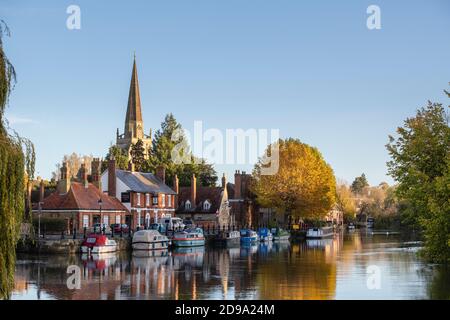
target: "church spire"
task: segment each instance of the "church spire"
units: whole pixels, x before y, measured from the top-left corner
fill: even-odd
[[[142,117],[140,96],[139,89],[138,77],[136,63],[136,57],[134,53],[134,59],[129,93],[127,110],[125,124],[125,136],[129,138],[135,138],[142,139],[144,135],[143,132],[143,122]]]

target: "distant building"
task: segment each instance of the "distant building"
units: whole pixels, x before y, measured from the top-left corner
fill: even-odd
[[[128,209],[129,213],[126,217],[126,223],[134,229],[138,227],[142,228],[159,221],[163,217],[173,216],[175,212],[176,197],[177,193],[165,184],[165,168],[159,167],[156,174],[130,171],[116,169],[115,160],[109,160],[108,168],[101,176],[102,191],[116,198]]]
[[[226,180],[225,175],[222,179],[222,183],[220,187],[210,187],[198,186],[196,178],[194,174],[191,178],[191,185],[188,187],[183,187],[179,188],[179,192],[176,213],[177,217],[191,219],[195,224],[204,226],[211,225],[222,227],[230,225],[235,223],[233,215],[231,214],[226,185]],[[178,189],[178,179],[175,177],[174,185],[176,190]]]
[[[61,177],[55,192],[44,198],[44,185],[41,183],[40,196],[40,202],[33,205],[33,214],[36,219],[41,212],[41,217],[46,218],[65,219],[67,223],[67,233],[71,234],[75,228],[79,232],[83,232],[84,227],[90,228],[96,223],[102,223],[108,226],[114,223],[125,223],[125,217],[128,213],[128,209],[115,198],[101,192],[98,179],[89,184],[86,169],[83,163],[81,167],[81,181],[70,181],[70,177],[66,163],[63,163],[61,170]],[[92,164],[93,180],[98,172],[100,163],[97,158]]]
[[[140,140],[142,140],[145,151],[145,156],[147,157],[152,144],[151,129],[148,136],[144,132],[144,125],[142,115],[140,95],[138,77],[136,63],[136,59],[134,59],[128,101],[124,130],[124,134],[119,134],[119,129],[117,129],[116,138],[116,145],[123,150],[130,154],[131,146]]]

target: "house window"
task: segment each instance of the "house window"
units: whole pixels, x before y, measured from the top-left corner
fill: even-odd
[[[149,206],[150,204],[150,194],[147,193],[146,196],[146,206]]]
[[[124,203],[130,203],[130,193],[128,192],[122,192],[121,195],[121,202]]]
[[[116,224],[120,224],[121,222],[121,216],[120,215],[116,215],[116,220],[115,218],[116,221],[115,222]]]
[[[211,207],[211,205],[209,201],[207,200],[205,200],[203,204],[203,209],[205,210],[209,210]]]
[[[165,194],[163,194],[161,195],[162,203],[163,208],[165,205]]]
[[[185,208],[186,210],[190,210],[191,208],[191,203],[188,199],[185,204]]]
[[[83,227],[87,227],[85,228],[89,227],[89,216],[87,215],[83,215]]]
[[[153,197],[153,205],[158,205],[158,196],[157,195]]]
[[[106,214],[103,218],[103,222],[107,227],[109,224],[109,216],[107,215]]]
[[[168,206],[171,207],[172,205],[172,196],[170,195],[168,195]]]
[[[140,198],[141,194],[140,193],[136,193],[137,201],[136,202],[137,206],[140,206],[141,202],[140,204]]]

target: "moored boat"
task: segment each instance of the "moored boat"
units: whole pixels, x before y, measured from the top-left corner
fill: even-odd
[[[169,245],[169,240],[167,236],[161,234],[156,230],[140,230],[135,233],[132,240],[132,246],[133,250],[164,250],[168,249]]]
[[[205,239],[202,228],[196,228],[194,229],[186,230],[178,232],[175,232],[175,233],[172,239],[172,244],[177,247],[182,247],[201,246],[205,245]]]
[[[82,243],[81,248],[82,253],[95,254],[100,254],[104,253],[117,252],[117,244],[115,240],[108,239],[106,235],[93,234],[88,236]]]
[[[290,236],[290,234],[288,231],[281,228],[273,228],[271,231],[273,235],[273,240],[276,241],[285,241],[289,240]]]
[[[250,243],[258,241],[258,234],[254,231],[250,229],[242,229],[240,232],[240,238],[241,242],[246,243]]]
[[[267,228],[260,228],[258,231],[258,237],[259,241],[264,242],[269,242],[273,240],[273,236],[269,229]]]
[[[239,244],[240,240],[240,232],[238,231],[220,231],[218,235],[214,238],[214,242],[223,245],[228,245]]]
[[[323,238],[332,237],[334,234],[333,227],[324,227],[320,228],[311,228],[307,230],[306,237],[308,239],[319,239]]]

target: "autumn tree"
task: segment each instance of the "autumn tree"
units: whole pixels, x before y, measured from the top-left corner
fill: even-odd
[[[338,183],[336,189],[336,205],[338,210],[343,213],[343,217],[345,222],[352,221],[354,220],[356,213],[356,208],[355,199],[350,187],[344,183]]]
[[[401,199],[407,201],[404,213],[410,221],[424,230],[425,248],[423,252],[428,259],[435,262],[450,262],[450,139],[449,116],[442,104],[429,102],[427,106],[419,109],[414,117],[406,119],[403,126],[398,128],[396,137],[389,136],[389,142],[386,147],[392,159],[387,164],[389,173],[398,183],[396,194]]]
[[[336,197],[336,183],[332,168],[326,163],[318,149],[303,143],[300,140],[291,138],[286,140],[278,140],[278,148],[268,147],[268,153],[272,150],[279,150],[279,169],[277,173],[272,175],[263,175],[262,170],[265,166],[263,159],[259,160],[253,171],[253,181],[251,186],[252,192],[256,195],[258,203],[264,207],[274,208],[277,213],[298,218],[321,219],[327,214],[335,203]]]

